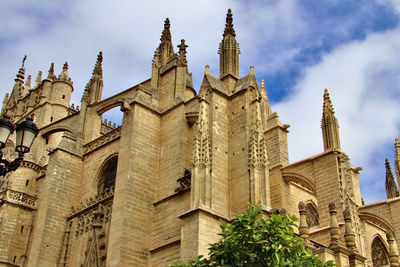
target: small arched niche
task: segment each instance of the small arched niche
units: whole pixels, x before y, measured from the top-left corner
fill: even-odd
[[[374,267],[387,266],[389,266],[388,253],[386,248],[382,240],[379,236],[376,236],[373,241],[371,247],[371,255]]]
[[[98,181],[97,188],[97,190],[99,194],[103,192],[112,187],[114,187],[115,183],[117,168],[118,159],[118,155],[115,155],[105,161],[105,162],[101,168],[99,174],[97,181]]]

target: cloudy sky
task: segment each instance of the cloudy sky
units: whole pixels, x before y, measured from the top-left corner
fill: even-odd
[[[400,136],[400,2],[393,0],[367,0],[363,1],[345,0],[278,0],[253,1],[213,0],[191,1],[176,0],[118,1],[97,0],[45,1],[24,0],[12,1],[2,0],[0,4],[0,97],[11,91],[15,77],[24,55],[28,56],[25,66],[26,74],[31,74],[33,84],[39,70],[46,76],[51,62],[55,63],[56,75],[60,72],[65,61],[69,62],[69,73],[74,83],[72,102],[79,105],[84,86],[90,78],[98,51],[103,51],[104,86],[103,99],[128,88],[149,78],[151,74],[151,63],[155,49],[158,45],[165,18],[170,17],[173,42],[177,46],[183,37],[189,46],[187,55],[196,90],[200,85],[206,64],[210,64],[210,71],[218,77],[218,45],[222,37],[227,9],[232,8],[237,40],[241,46],[240,73],[244,77],[249,71],[249,66],[254,65],[258,81],[265,79],[272,108],[280,114],[282,123],[290,124],[289,147],[291,162],[322,152],[323,148],[320,127],[323,89],[328,88],[339,120],[342,148],[350,157],[354,167],[362,166],[364,170],[360,174],[361,190],[366,203],[386,199],[384,184],[385,176],[384,159],[388,156],[393,166],[394,148],[394,138]],[[119,120],[111,112],[108,119]]]

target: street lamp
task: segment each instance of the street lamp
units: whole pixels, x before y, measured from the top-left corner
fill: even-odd
[[[31,118],[26,118],[26,120],[21,123],[16,125],[16,146],[15,151],[18,152],[18,157],[11,162],[3,158],[3,153],[4,152],[0,151],[0,176],[4,176],[8,173],[17,169],[20,165],[23,159],[25,153],[28,153],[32,144],[38,133],[38,128],[33,122]],[[7,116],[2,117],[4,118],[0,118],[0,149],[4,148],[9,137],[14,131],[14,126],[9,117]]]

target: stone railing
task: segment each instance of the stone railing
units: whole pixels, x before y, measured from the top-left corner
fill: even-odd
[[[113,130],[94,140],[88,143],[83,146],[83,153],[86,154],[110,142],[120,137],[121,133],[121,127],[118,127]]]
[[[0,193],[0,202],[5,202],[19,205],[27,208],[36,210],[37,202],[37,197],[29,195],[25,193],[16,191],[11,189],[7,189],[1,192]]]

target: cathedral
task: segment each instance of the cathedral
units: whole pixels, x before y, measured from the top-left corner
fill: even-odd
[[[39,134],[18,169],[1,178],[0,203],[0,266],[166,266],[170,263],[186,261],[198,255],[206,255],[208,245],[219,240],[220,220],[230,222],[251,203],[260,206],[266,215],[285,212],[300,217],[298,233],[309,248],[323,260],[332,260],[339,266],[399,266],[398,247],[400,243],[400,199],[397,185],[400,181],[400,144],[396,138],[394,172],[386,160],[386,200],[365,205],[362,200],[358,175],[361,167],[353,167],[348,156],[341,149],[338,122],[328,90],[321,91],[322,118],[321,123],[323,146],[320,153],[296,162],[289,162],[287,137],[290,125],[281,123],[277,112],[271,110],[264,81],[258,82],[253,65],[245,76],[239,77],[239,44],[236,39],[231,10],[227,12],[223,37],[218,49],[220,61],[219,74],[212,74],[206,65],[200,88],[194,88],[186,57],[187,44],[182,39],[174,50],[170,30],[170,20],[166,18],[159,45],[156,47],[148,79],[106,99],[102,99],[103,81],[102,52],[99,53],[79,106],[71,105],[70,101],[74,88],[66,62],[58,76],[53,62],[46,77],[40,71],[34,83],[29,75],[25,80],[25,67],[19,69],[11,93],[6,95],[2,104],[1,117],[7,116],[16,124],[30,117],[39,129]],[[105,121],[101,115],[118,106],[124,116],[120,126]],[[15,136],[11,136],[3,149],[3,158],[14,159]]]

